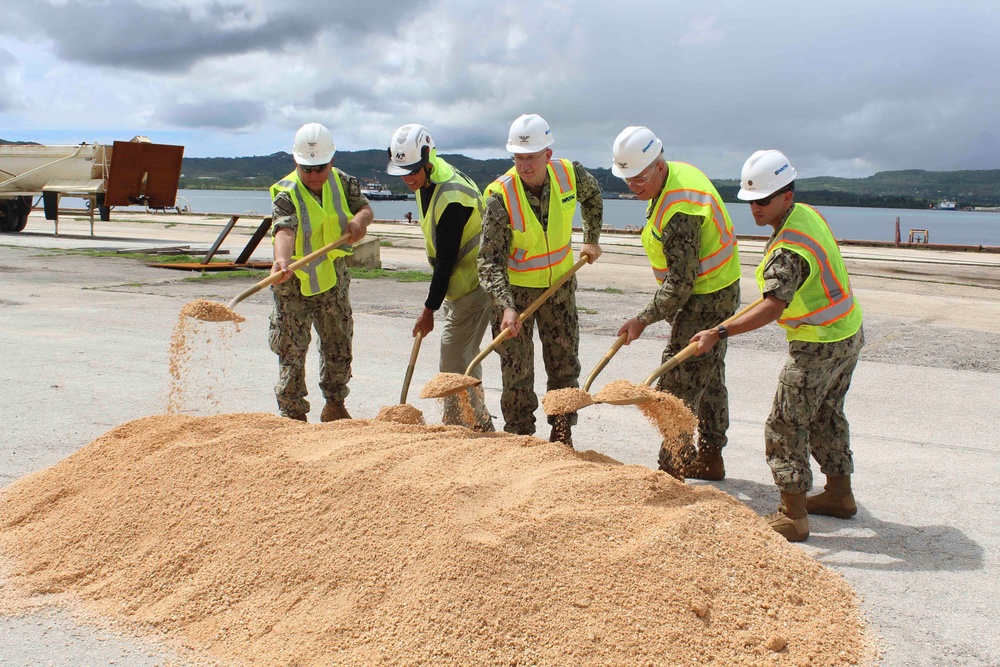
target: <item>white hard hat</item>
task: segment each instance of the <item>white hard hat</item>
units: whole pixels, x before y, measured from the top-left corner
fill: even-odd
[[[506,147],[509,152],[524,154],[539,152],[553,144],[553,137],[548,123],[540,116],[536,114],[524,114],[516,119],[510,127],[508,141]]]
[[[656,160],[662,151],[663,144],[649,129],[643,126],[629,126],[618,135],[613,144],[613,156],[612,173],[619,178],[632,178],[640,173]]]
[[[764,198],[793,182],[798,175],[785,155],[777,150],[757,150],[744,164],[741,174],[741,187],[737,194],[738,198],[745,201],[752,201]]]
[[[428,161],[430,154],[435,148],[434,142],[429,132],[424,126],[417,124],[407,124],[397,128],[388,146],[389,162],[386,170],[389,175],[402,176],[412,174],[420,170]]]
[[[306,166],[323,165],[331,162],[336,150],[330,131],[320,123],[306,123],[296,133],[293,148],[293,156],[297,164]]]

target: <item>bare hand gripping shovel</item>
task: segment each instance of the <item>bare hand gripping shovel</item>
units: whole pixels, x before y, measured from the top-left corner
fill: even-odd
[[[467,368],[464,374],[468,381],[460,384],[453,382],[444,388],[437,388],[439,376],[435,377],[425,385],[421,394],[421,398],[440,398],[455,394],[467,388],[479,385],[482,381],[470,375],[479,364],[506,339],[511,335],[510,329],[505,327],[490,344],[485,347],[472,361]],[[548,298],[586,263],[589,256],[583,255],[566,274],[562,276],[519,315],[518,321],[522,323],[544,303]]]
[[[680,364],[694,354],[699,344],[695,342],[690,344],[656,368],[646,379],[644,385],[651,386],[660,377]],[[595,396],[594,402],[618,405],[632,405],[646,402],[651,399],[648,394],[641,392],[643,386],[633,395],[621,398],[603,399]],[[737,312],[722,322],[720,326],[725,326],[764,302],[764,297],[760,297]]]

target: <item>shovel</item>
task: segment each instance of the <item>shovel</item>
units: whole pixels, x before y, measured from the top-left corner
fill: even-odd
[[[593,370],[588,377],[582,389],[570,388],[548,391],[542,400],[543,408],[548,415],[568,414],[594,404],[594,399],[588,392],[593,381],[623,345],[627,337],[627,333],[622,333]]]
[[[698,343],[694,342],[688,345],[654,370],[646,379],[643,386],[639,386],[634,394],[626,397],[609,399],[602,399],[594,398],[594,403],[604,403],[616,405],[632,405],[646,402],[651,398],[647,389],[661,376],[679,365],[697,351]],[[764,297],[760,297],[735,313],[720,324],[725,326],[764,302]]]
[[[510,329],[505,327],[490,344],[485,347],[472,361],[467,368],[464,375],[468,381],[460,384],[456,382],[449,383],[447,387],[442,389],[436,389],[434,386],[438,377],[433,378],[424,388],[421,394],[421,398],[442,398],[459,392],[467,388],[477,386],[483,381],[470,375],[479,364],[506,339],[511,335]],[[542,305],[548,298],[586,263],[589,256],[583,255],[566,274],[562,276],[520,314],[518,321],[522,323]]]
[[[343,244],[347,243],[350,239],[350,233],[347,233],[336,240],[289,264],[288,268],[293,271],[303,267],[316,259],[321,257]],[[241,301],[278,281],[282,277],[283,273],[277,272],[271,274],[251,287],[239,294],[229,302],[228,307],[231,310]]]
[[[415,338],[401,393],[399,404],[402,405],[406,403],[407,394],[414,370],[421,343],[423,336],[423,332],[417,332]]]

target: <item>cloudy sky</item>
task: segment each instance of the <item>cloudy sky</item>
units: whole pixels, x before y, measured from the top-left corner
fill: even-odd
[[[664,142],[668,158],[691,162],[715,178],[737,178],[744,159],[759,147],[783,149],[803,176],[867,176],[877,171],[914,168],[936,170],[1000,168],[1000,7],[995,0],[694,1],[690,0],[510,0],[490,3],[471,0],[366,0],[0,0],[0,139],[57,143],[126,140],[140,133],[158,142],[184,144],[187,157],[263,155],[290,148],[295,129],[315,120],[329,126],[340,149],[384,148],[396,126],[411,121],[427,125],[441,150],[482,157],[503,157],[508,126],[520,113],[541,113],[553,127],[555,153],[594,166],[610,166],[610,147],[619,130],[633,124],[650,126]]]

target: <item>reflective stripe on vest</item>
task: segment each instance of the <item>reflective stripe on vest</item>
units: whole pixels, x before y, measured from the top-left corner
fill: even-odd
[[[349,209],[342,183],[336,170],[332,169],[322,191],[322,204],[306,191],[306,186],[299,180],[297,170],[273,185],[271,189],[272,200],[279,192],[287,192],[291,197],[299,222],[292,259],[297,260],[334,241],[344,233],[349,218],[347,213]],[[302,295],[310,296],[324,292],[336,285],[336,272],[332,262],[337,258],[351,254],[351,246],[344,245],[319,258],[313,260],[294,272],[300,281]]]
[[[473,210],[463,228],[461,243],[453,270],[447,287],[446,298],[453,300],[463,297],[475,290],[478,285],[477,255],[481,240],[482,218],[485,211],[485,205],[482,197],[474,182],[465,174],[445,163],[452,176],[448,180],[436,186],[427,207],[428,215],[424,214],[422,190],[418,190],[416,196],[421,217],[420,222],[425,239],[425,244],[429,260],[433,263],[436,258],[437,234],[437,223],[449,204],[456,203]],[[438,164],[445,162],[438,157]]]
[[[803,204],[795,204],[795,208],[773,240],[756,272],[757,281],[763,291],[764,284],[763,270],[775,249],[784,248],[801,255],[810,265],[810,274],[777,321],[785,330],[788,339],[818,342],[832,342],[852,336],[861,326],[861,312],[849,284],[849,278],[835,239],[825,220],[817,211]]]
[[[549,195],[547,228],[543,229],[539,220],[527,202],[523,187],[514,167],[487,187],[487,193],[499,193],[503,199],[510,221],[512,232],[511,252],[508,257],[508,274],[512,284],[527,287],[548,287],[572,267],[572,220],[577,206],[575,169],[569,159],[550,160],[547,166],[550,190]]]
[[[741,272],[739,264],[737,243],[731,220],[713,184],[700,170],[688,164],[668,161],[668,177],[658,201],[654,215],[650,217],[643,235],[643,244],[649,258],[654,276],[659,284],[670,274],[662,248],[663,227],[677,211],[699,216],[704,219],[699,250],[699,271],[692,292],[698,294],[711,293],[728,286],[739,279]]]

